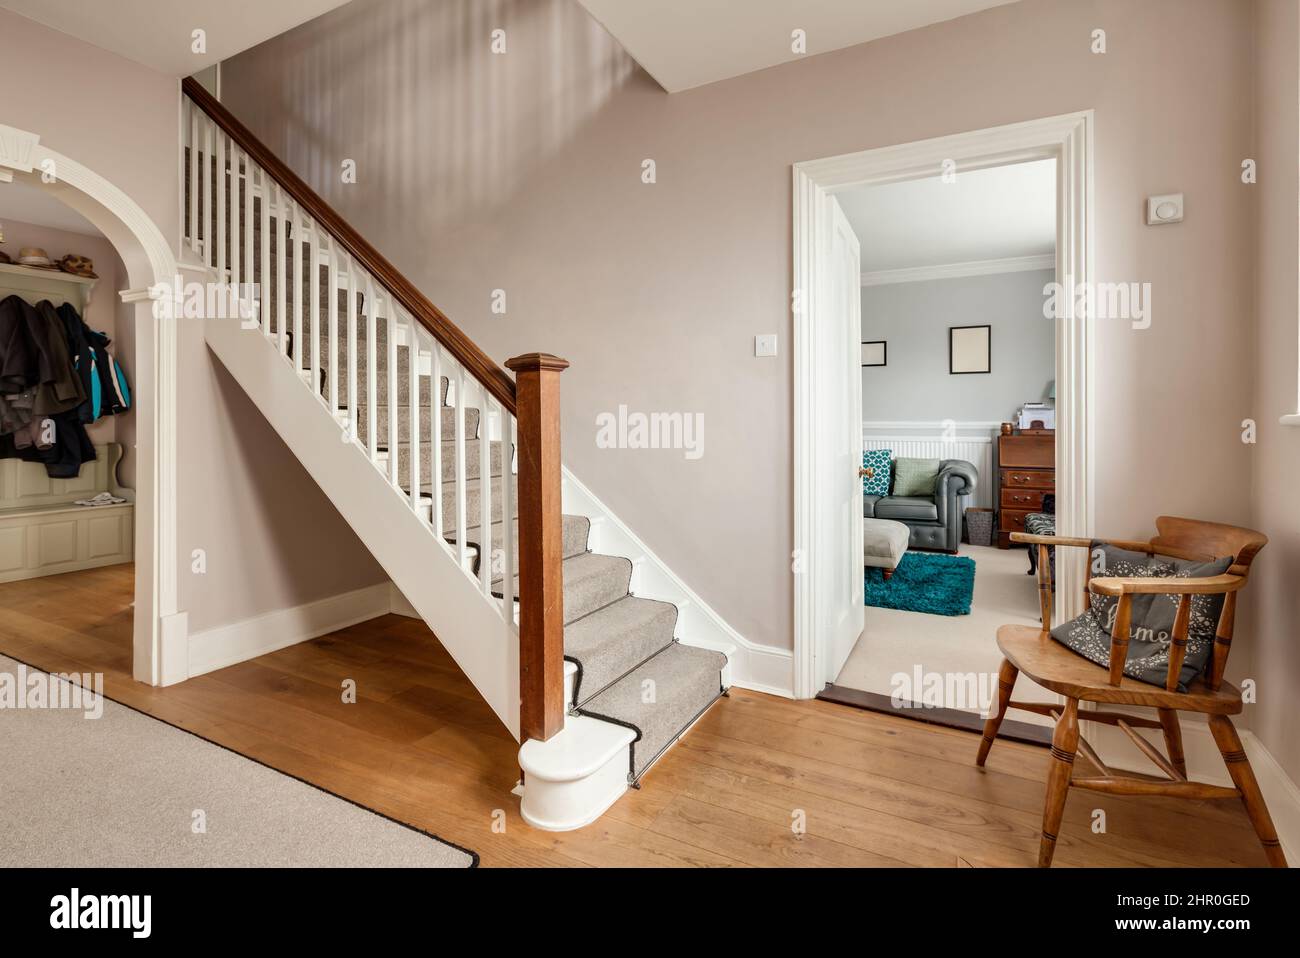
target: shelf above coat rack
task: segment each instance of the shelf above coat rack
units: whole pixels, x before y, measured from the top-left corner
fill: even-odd
[[[13,294],[21,295],[32,303],[47,299],[56,306],[65,302],[70,303],[84,316],[97,280],[57,270],[44,269],[16,264],[0,263],[0,298]]]

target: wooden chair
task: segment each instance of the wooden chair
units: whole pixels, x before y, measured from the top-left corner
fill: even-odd
[[[1224,575],[1200,578],[1094,578],[1085,582],[1085,600],[1092,594],[1118,597],[1108,668],[1093,663],[1050,638],[1052,596],[1047,548],[1090,548],[1093,540],[1013,533],[1011,539],[1039,549],[1038,574],[1042,627],[1003,625],[996,638],[1003,655],[996,712],[986,722],[976,761],[983,767],[1008,707],[1050,716],[1055,721],[1038,865],[1050,867],[1070,786],[1121,795],[1161,795],[1200,799],[1241,799],[1271,866],[1286,867],[1286,861],[1255,776],[1229,716],[1242,712],[1241,691],[1222,679],[1233,635],[1237,593],[1246,583],[1251,562],[1268,540],[1258,532],[1234,526],[1163,516],[1156,521],[1158,534],[1148,542],[1112,541],[1117,548],[1196,561],[1232,556],[1235,560]],[[1143,594],[1179,595],[1165,688],[1123,676],[1128,644],[1133,596]],[[1204,712],[1235,787],[1224,787],[1188,781],[1182,746],[1178,711]],[[1079,733],[1080,719],[1118,726],[1160,770],[1167,780],[1119,775],[1109,770]],[[1186,650],[1193,595],[1224,594],[1211,658],[1203,675],[1194,680],[1185,692],[1178,691],[1178,679]],[[1039,685],[1066,697],[1063,705],[1012,702],[1010,698],[1017,676],[1022,673]],[[1080,701],[1155,708],[1156,719],[1106,710],[1079,712]],[[1077,751],[1101,771],[1099,776],[1071,777]],[[1141,728],[1162,730],[1167,756],[1136,732]]]

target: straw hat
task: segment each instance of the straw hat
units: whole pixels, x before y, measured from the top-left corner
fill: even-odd
[[[72,254],[64,256],[57,265],[64,272],[92,279],[98,279],[97,275],[93,270],[93,262],[90,258]]]
[[[20,248],[17,260],[18,264],[37,268],[52,269],[58,268],[50,259],[45,250],[40,248]]]

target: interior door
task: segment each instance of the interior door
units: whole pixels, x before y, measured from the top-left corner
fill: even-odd
[[[818,312],[825,325],[818,333],[821,377],[817,460],[822,473],[819,500],[818,533],[824,547],[817,550],[819,589],[821,593],[816,666],[820,686],[834,680],[864,629],[863,529],[861,467],[861,290],[860,245],[835,196],[827,196],[828,211],[822,294],[826,309]]]

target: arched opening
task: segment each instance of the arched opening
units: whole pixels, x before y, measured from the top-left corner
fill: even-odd
[[[111,244],[121,262],[126,281],[116,293],[134,316],[133,396],[134,418],[134,551],[135,571],[132,673],[137,680],[154,685],[169,684],[186,676],[168,671],[167,641],[170,633],[184,639],[183,614],[177,609],[175,405],[176,332],[172,320],[159,320],[155,301],[176,288],[177,263],[171,247],[158,227],[130,197],[94,171],[41,144],[37,134],[0,125],[0,198],[7,183],[19,182],[71,208],[93,226]],[[183,669],[184,655],[171,657]]]

